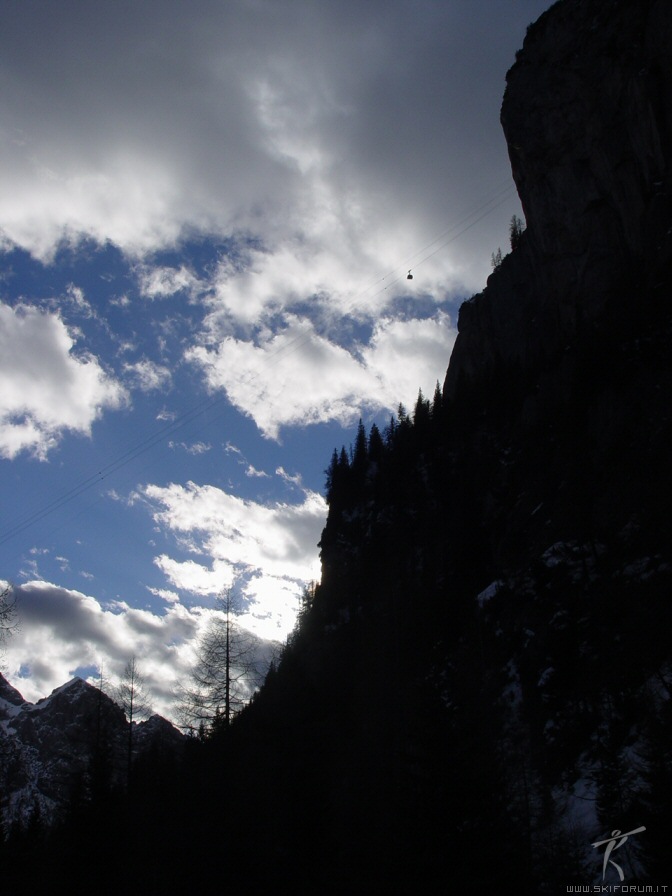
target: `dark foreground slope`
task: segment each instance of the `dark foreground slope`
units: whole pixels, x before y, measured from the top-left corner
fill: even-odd
[[[254,778],[262,795],[241,814],[252,834],[248,860],[269,886],[284,876],[309,892],[363,892],[383,886],[394,892],[426,892],[439,878],[463,893],[550,892],[601,881],[602,852],[591,845],[616,830],[647,829],[622,848],[622,866],[629,882],[666,885],[672,787],[672,543],[670,474],[672,350],[672,8],[665,2],[562,0],[532,27],[507,81],[502,120],[528,225],[518,245],[491,276],[486,289],[461,308],[458,337],[443,391],[392,423],[386,433],[358,431],[351,453],[335,454],[328,472],[329,518],[320,544],[324,576],[276,673],[232,733],[230,748],[247,763],[246,795]]]
[[[443,390],[392,422],[386,433],[358,431],[351,452],[333,456],[328,475],[329,516],[321,541],[323,576],[290,642],[259,696],[231,727],[192,749],[183,773],[154,787],[152,772],[130,797],[124,830],[100,822],[99,836],[79,842],[89,857],[70,892],[204,893],[423,893],[446,889],[468,894],[565,892],[568,885],[600,883],[603,853],[591,845],[612,833],[646,827],[617,852],[628,885],[672,885],[668,867],[672,797],[672,538],[669,458],[672,370],[672,6],[662,0],[561,0],[532,27],[508,79],[502,119],[528,227],[519,244],[460,313],[460,331]],[[605,883],[620,883],[612,865]]]
[[[424,891],[440,876],[464,892],[559,892],[567,884],[599,881],[603,854],[591,845],[614,831],[646,827],[621,853],[629,881],[666,884],[672,786],[672,546],[670,469],[672,370],[672,8],[665,2],[562,0],[532,27],[507,81],[502,120],[528,225],[518,245],[460,314],[460,332],[442,392],[382,434],[358,432],[350,457],[334,455],[329,472],[329,517],[322,541],[323,580],[274,678],[240,725],[239,737],[266,729],[283,757],[267,785],[291,820],[287,840],[268,831],[268,841],[335,891],[393,883],[399,892]]]

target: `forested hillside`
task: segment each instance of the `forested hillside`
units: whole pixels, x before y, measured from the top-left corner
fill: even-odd
[[[73,892],[204,893],[426,893],[439,886],[461,893],[557,893],[603,881],[603,851],[592,846],[617,831],[646,829],[613,854],[629,883],[666,885],[672,824],[672,544],[670,467],[672,366],[672,9],[656,0],[561,0],[532,27],[507,80],[502,120],[527,224],[480,294],[465,302],[445,384],[393,418],[384,432],[360,424],[352,443],[325,460],[329,516],[321,540],[322,580],[307,596],[296,630],[250,706],[233,723],[189,744],[184,767],[140,766],[124,803],[77,818],[43,844],[44,873],[70,878]],[[30,853],[10,844],[5,846],[10,862]],[[620,883],[611,866],[604,883]]]

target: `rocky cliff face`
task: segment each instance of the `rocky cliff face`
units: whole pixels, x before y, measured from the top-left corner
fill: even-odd
[[[121,708],[103,692],[79,678],[73,679],[36,704],[27,703],[18,691],[0,675],[0,770],[1,822],[6,829],[15,824],[25,827],[37,814],[42,822],[48,824],[59,817],[78,800],[86,801],[97,787],[113,789],[126,781],[128,746],[128,723]],[[158,716],[153,716],[145,722],[134,724],[133,742],[135,757],[155,748],[179,753],[184,737],[170,723]]]
[[[654,312],[672,262],[672,6],[665,0],[603,0],[596,2],[561,0],[528,29],[526,40],[508,76],[501,116],[514,176],[528,225],[519,247],[490,277],[486,289],[463,305],[459,319],[459,333],[446,379],[446,393],[454,399],[461,381],[481,381],[503,366],[533,371],[538,379],[549,374],[566,381],[573,370],[575,342],[610,326],[625,326]]]
[[[419,840],[456,855],[450,879],[468,893],[520,890],[543,893],[599,876],[592,844],[608,830],[648,825],[649,837],[631,857],[630,874],[653,881],[664,864],[671,829],[672,656],[668,640],[672,575],[669,456],[672,422],[672,4],[623,0],[561,0],[533,25],[508,79],[501,117],[528,226],[519,243],[490,277],[485,291],[464,303],[443,393],[398,420],[384,436],[359,436],[350,457],[331,461],[328,521],[322,539],[323,579],[289,659],[305,680],[319,680],[320,698],[331,707],[344,704],[342,729],[354,728],[371,768],[393,754],[377,791],[374,774],[348,793],[335,772],[343,812],[339,831],[350,829],[368,786],[372,817],[362,828],[383,830],[387,800],[424,815]],[[485,844],[497,871],[477,881]],[[419,782],[425,778],[441,796],[434,804]]]

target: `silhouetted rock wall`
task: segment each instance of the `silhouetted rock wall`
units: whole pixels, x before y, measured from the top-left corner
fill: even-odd
[[[486,289],[461,306],[458,335],[444,387],[449,398],[456,398],[460,381],[481,381],[501,365],[531,370],[540,366],[555,369],[562,378],[565,350],[589,330],[610,324],[610,319],[647,314],[660,283],[669,273],[672,255],[672,5],[666,0],[592,2],[561,0],[530,27],[522,50],[508,75],[501,116],[515,180],[528,225],[519,246],[489,278]]]

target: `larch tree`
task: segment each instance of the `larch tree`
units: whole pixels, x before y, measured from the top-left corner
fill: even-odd
[[[11,585],[7,584],[0,592],[0,650],[2,650],[6,641],[16,629],[17,625],[16,620],[16,600],[14,592]],[[0,663],[0,670],[3,669],[2,663]]]
[[[151,710],[144,676],[139,669],[135,656],[132,656],[128,661],[116,690],[116,701],[124,711],[129,722],[128,739],[127,782],[130,779],[130,773],[132,762],[134,723],[139,719],[145,718],[150,714]]]
[[[190,682],[180,692],[180,714],[182,727],[191,731],[229,725],[236,714],[242,709],[261,682],[263,674],[257,639],[240,626],[233,611],[233,595],[229,590],[218,600],[217,609],[197,643],[196,660],[192,669]]]

